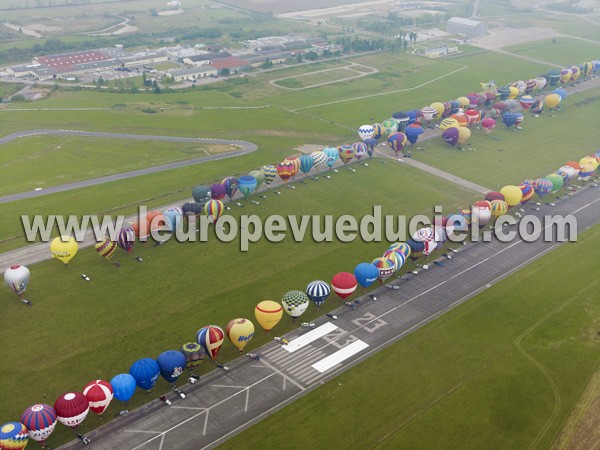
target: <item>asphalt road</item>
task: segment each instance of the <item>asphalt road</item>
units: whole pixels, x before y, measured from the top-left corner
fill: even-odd
[[[74,135],[79,136],[141,140],[152,141],[183,142],[205,144],[221,144],[239,146],[240,150],[191,159],[132,171],[50,187],[37,191],[31,191],[0,197],[0,204],[18,200],[26,199],[95,185],[128,178],[159,172],[215,160],[229,158],[249,153],[258,150],[256,144],[246,141],[203,138],[194,138],[169,136],[134,134],[94,132],[70,130],[39,129],[41,130],[28,130],[14,133],[0,138],[0,145],[22,137],[40,135]]]
[[[353,366],[464,302],[561,244],[553,241],[545,242],[540,239],[530,243],[518,238],[506,243],[495,240],[454,246],[459,253],[450,253],[452,259],[441,258],[445,266],[436,266],[429,261],[429,270],[422,269],[408,281],[396,278],[387,284],[399,285],[398,291],[382,287],[375,291],[377,302],[364,295],[357,310],[342,305],[336,310],[337,320],[323,317],[315,321],[317,327],[325,326],[331,328],[327,333],[293,352],[288,351],[297,347],[295,339],[312,331],[302,326],[285,336],[290,342],[286,349],[275,341],[253,352],[262,355],[259,362],[242,356],[228,365],[229,371],[215,370],[203,377],[199,383],[185,386],[186,400],[170,394],[171,407],[158,399],[85,435],[93,441],[87,448],[94,449],[194,450],[214,447]],[[556,203],[556,207],[541,205],[539,211],[534,211],[535,205],[528,206],[526,212],[541,217],[545,214],[572,214],[577,218],[579,234],[600,221],[600,188],[586,187]],[[341,362],[327,368],[327,358],[339,351],[350,352],[355,347],[356,353]],[[60,447],[64,449],[78,448],[82,444],[77,440]],[[328,302],[339,302],[333,293]]]

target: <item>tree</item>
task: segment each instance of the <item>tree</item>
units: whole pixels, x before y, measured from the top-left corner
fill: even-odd
[[[296,62],[301,63],[303,61],[302,56],[302,54],[301,53],[297,53],[296,56]]]
[[[229,76],[231,72],[230,71],[228,68],[223,68],[220,73],[223,76]]]
[[[310,61],[313,61],[317,59],[318,58],[318,54],[314,51],[310,50],[312,51],[308,51],[305,55],[305,58]]]
[[[261,65],[262,68],[267,69],[273,66],[272,60],[271,62],[269,58],[266,58],[265,62]]]

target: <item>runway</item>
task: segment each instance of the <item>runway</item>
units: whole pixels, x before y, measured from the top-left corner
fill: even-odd
[[[315,329],[299,327],[284,337],[290,341],[287,348],[275,341],[252,352],[262,355],[259,362],[243,356],[228,364],[229,371],[215,370],[206,375],[196,384],[182,387],[188,398],[181,399],[171,392],[168,397],[173,403],[169,407],[158,399],[85,435],[93,441],[87,447],[93,449],[129,449],[133,450],[202,449],[215,447],[220,443],[364,360],[373,354],[416,330],[562,244],[554,241],[546,242],[540,239],[530,243],[517,238],[508,243],[498,241],[470,243],[464,246],[453,244],[458,253],[448,253],[453,259],[434,254],[428,263],[429,270],[421,269],[408,280],[395,278],[387,284],[399,286],[397,290],[382,287],[372,292],[378,300],[363,295],[357,310],[342,305],[334,312],[337,320],[324,316],[315,321]],[[600,188],[588,186],[577,191],[573,196],[566,195],[555,205],[527,206],[525,212],[541,218],[544,214],[561,215],[573,214],[577,220],[577,232],[581,233],[600,220]],[[82,444],[77,440],[64,445],[63,449],[79,448]],[[435,256],[444,266],[433,265]],[[332,294],[328,302],[340,301]]]

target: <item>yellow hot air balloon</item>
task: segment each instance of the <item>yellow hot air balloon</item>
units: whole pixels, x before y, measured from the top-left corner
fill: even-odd
[[[436,119],[437,119],[441,118],[442,112],[443,114],[445,108],[442,102],[435,102],[430,105],[432,107],[437,111],[434,117]]]
[[[442,130],[446,130],[446,129],[454,127],[454,128],[458,128],[460,127],[460,123],[454,118],[448,117],[441,121],[439,128]]]
[[[498,217],[505,214],[508,210],[508,206],[506,202],[502,200],[494,200],[490,202],[491,204],[492,210],[492,214],[494,217]]]
[[[595,157],[591,156],[586,156],[579,161],[579,165],[581,166],[586,165],[591,165],[595,171],[597,169],[599,164],[597,159]]]
[[[545,97],[545,102],[546,106],[550,109],[554,109],[557,107],[561,100],[561,98],[559,94],[553,93],[554,94],[550,94]]]
[[[457,144],[461,145],[465,144],[471,136],[471,132],[469,128],[461,126],[458,129],[459,132]]]
[[[510,88],[509,86],[509,91],[510,91],[508,99],[514,99],[519,95],[519,91],[517,87],[515,87],[511,86]]]
[[[50,250],[52,254],[52,257],[61,260],[64,264],[68,264],[69,261],[74,257],[78,250],[78,243],[72,236],[68,238],[57,237],[53,239],[50,245]]]
[[[508,207],[512,207],[520,203],[522,199],[522,192],[520,188],[516,186],[512,185],[507,185],[500,190],[500,192],[504,197],[506,203]]]
[[[232,320],[227,324],[226,331],[228,337],[233,344],[241,352],[254,335],[255,328],[253,324],[250,320],[242,318]]]
[[[274,301],[270,300],[266,300],[261,302],[256,306],[255,311],[255,316],[258,322],[265,331],[265,332],[269,332],[281,319],[283,314],[283,307],[278,303]]]
[[[464,110],[468,109],[470,105],[470,101],[467,97],[463,96],[460,97],[456,99],[462,109]]]

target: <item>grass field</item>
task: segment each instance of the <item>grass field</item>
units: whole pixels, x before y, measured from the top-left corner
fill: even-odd
[[[289,289],[302,289],[313,279],[328,279],[339,270],[352,270],[358,262],[373,259],[389,246],[388,242],[318,243],[309,240],[297,244],[289,239],[279,244],[262,241],[252,245],[248,253],[240,253],[238,242],[218,243],[213,235],[207,243],[183,243],[169,242],[159,248],[137,246],[134,251],[145,259],[141,265],[121,252],[112,258],[124,263],[119,269],[109,265],[91,249],[82,250],[67,267],[55,260],[31,266],[32,279],[27,292],[35,308],[28,309],[17,303],[5,288],[0,294],[8,309],[0,319],[0,337],[6,348],[5,356],[0,363],[0,375],[4,388],[0,394],[3,420],[18,415],[29,403],[39,401],[45,393],[52,399],[64,390],[82,386],[90,379],[111,377],[126,370],[133,361],[146,355],[155,356],[169,348],[177,348],[193,337],[198,328],[208,323],[224,325],[233,317],[245,316],[252,319],[254,304],[268,297],[277,300]],[[263,217],[272,214],[349,214],[358,217],[370,212],[375,201],[382,206],[384,214],[431,213],[433,204],[442,204],[452,210],[473,200],[474,196],[446,182],[432,179],[416,170],[391,162],[383,164],[374,161],[367,167],[356,165],[356,173],[341,169],[330,181],[324,178],[306,185],[298,184],[295,190],[282,188],[282,197],[271,194],[259,206],[246,202],[247,207],[231,212],[256,213]],[[226,343],[221,352],[223,361],[236,356],[238,350]],[[23,339],[18,329],[36,329],[36,339]],[[267,341],[268,337],[258,334],[248,348],[255,348]],[[284,318],[278,332],[283,333],[293,327],[290,318]],[[33,364],[21,354],[49,355]],[[313,308],[306,315],[307,320],[323,313]],[[88,284],[81,280],[80,273],[87,273],[93,280]],[[356,186],[364,186],[361,195],[347,195],[356,192]],[[333,308],[337,303],[333,298],[325,308]],[[139,394],[136,404],[147,397]],[[166,390],[164,385],[155,391]]]
[[[600,250],[600,226],[583,234],[577,244],[567,244],[549,254],[343,374],[225,443],[222,448],[233,449],[243,445],[250,448],[388,448],[401,449],[446,448],[478,449],[485,448],[549,448],[597,367],[600,356],[600,306],[597,301],[596,255]]]
[[[4,182],[0,189],[0,196],[32,190],[37,187],[47,187],[165,164],[172,162],[232,151],[238,148],[233,146],[151,141],[141,141],[132,139],[91,138],[56,136],[40,136],[22,138],[2,146],[0,154],[0,177]],[[22,177],[22,173],[27,173],[27,178]]]
[[[567,67],[574,65],[578,66],[582,63],[597,58],[600,53],[600,42],[594,42],[586,41],[564,37],[560,37],[555,39],[546,39],[508,47],[504,47],[503,50],[513,53],[551,62]]]

